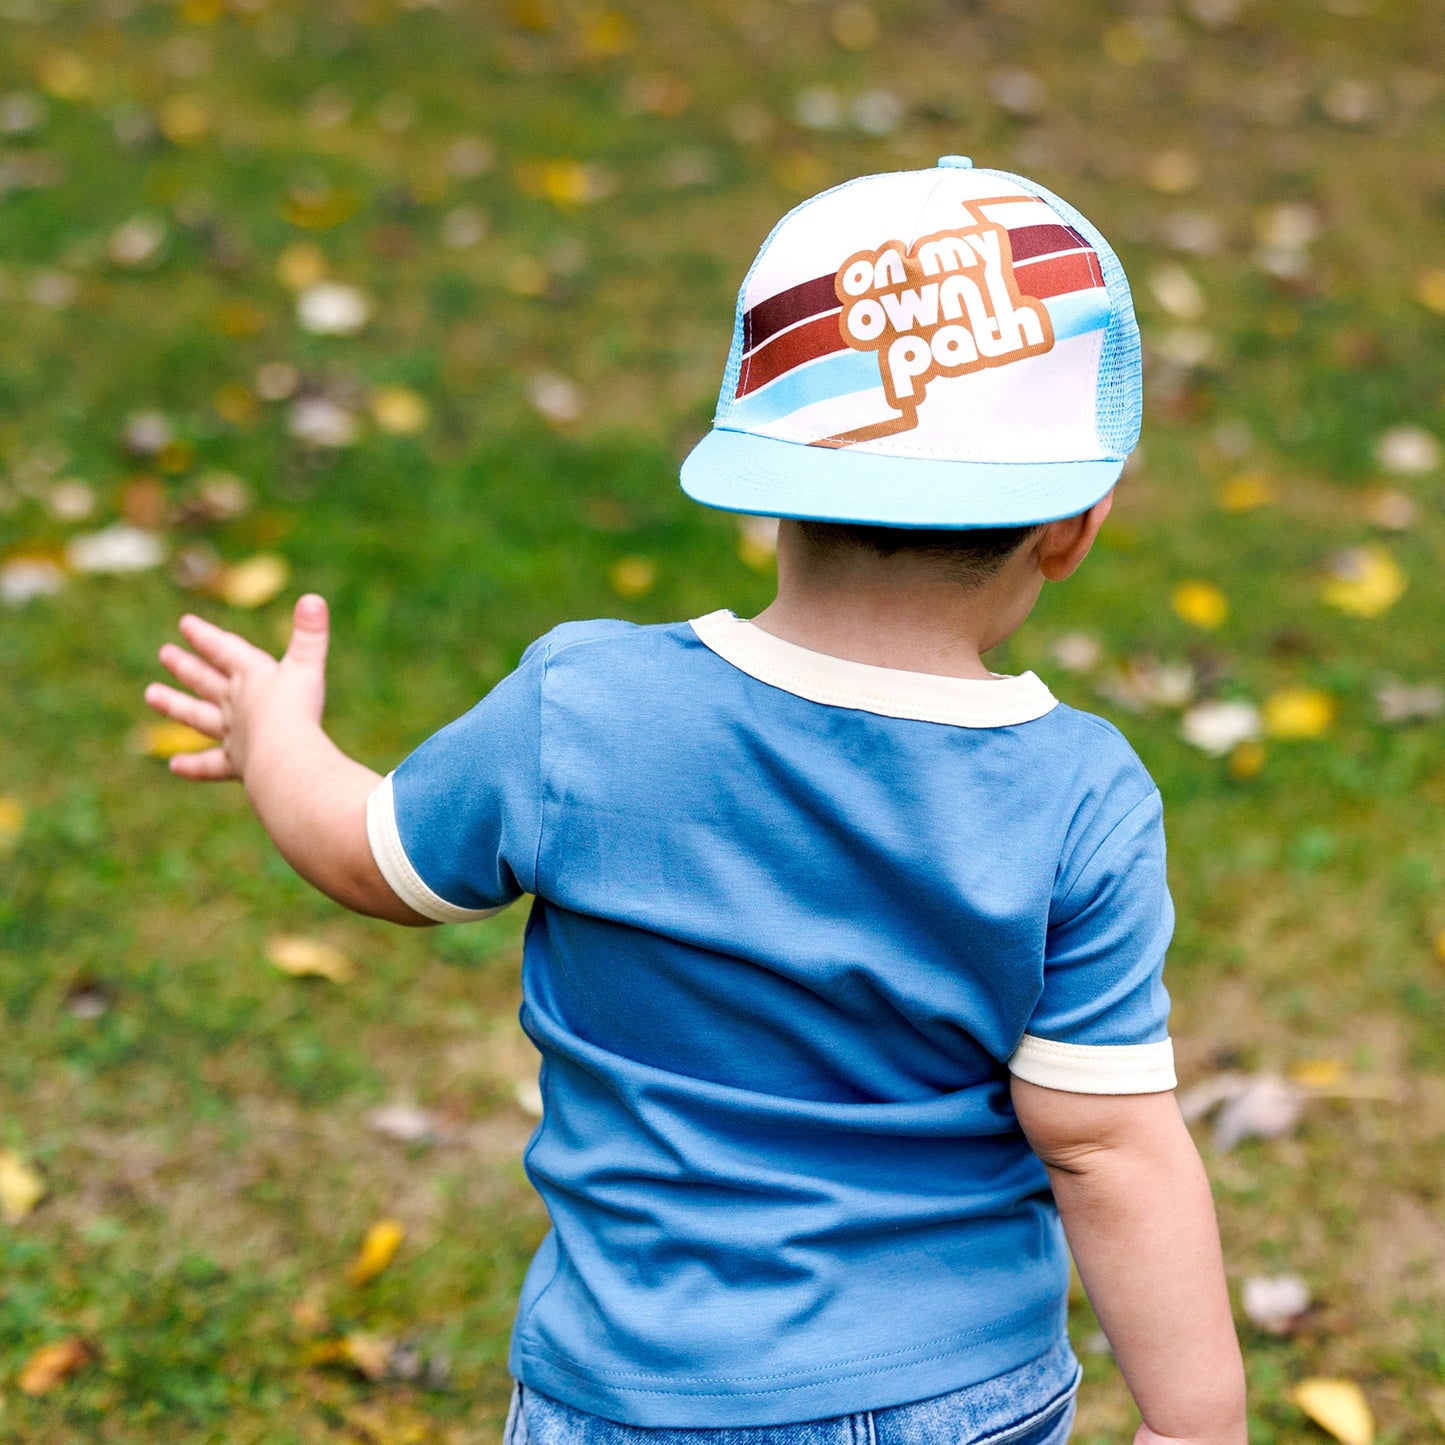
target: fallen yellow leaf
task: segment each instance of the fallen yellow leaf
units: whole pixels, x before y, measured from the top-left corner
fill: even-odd
[[[1304,1087],[1326,1089],[1339,1086],[1346,1077],[1345,1070],[1337,1059],[1324,1058],[1302,1061],[1289,1070],[1289,1076],[1292,1081]]]
[[[1189,581],[1179,585],[1172,594],[1171,603],[1176,614],[1188,624],[1207,630],[1217,629],[1228,617],[1228,602],[1223,592],[1215,584],[1199,581]]]
[[[18,1376],[17,1384],[22,1393],[34,1396],[48,1393],[63,1383],[92,1360],[95,1354],[91,1344],[79,1337],[71,1337],[42,1347],[33,1353]]]
[[[1377,617],[1392,607],[1407,588],[1407,578],[1388,550],[1379,545],[1368,545],[1352,549],[1340,555],[1331,566],[1330,575],[1322,589],[1322,598],[1329,605],[1349,615],[1365,618]]]
[[[1445,931],[1441,931],[1436,937],[1435,942],[1435,948],[1437,956],[1442,962],[1445,962]]]
[[[1263,745],[1255,740],[1246,739],[1237,744],[1230,752],[1227,765],[1229,774],[1237,780],[1245,781],[1258,776],[1263,769],[1267,758],[1267,752]]]
[[[618,561],[609,571],[609,579],[614,590],[620,596],[629,600],[641,597],[651,590],[655,583],[657,572],[656,565],[651,559],[640,556],[629,556]]]
[[[1230,478],[1220,489],[1219,498],[1220,506],[1226,511],[1237,514],[1255,510],[1273,501],[1273,489],[1267,476],[1258,472],[1245,472]]]
[[[1273,694],[1264,701],[1262,713],[1267,736],[1283,740],[1306,740],[1320,738],[1333,723],[1337,709],[1336,700],[1327,693],[1311,689],[1286,689]]]
[[[282,285],[293,291],[301,291],[320,282],[327,274],[327,261],[320,247],[311,242],[298,241],[287,245],[279,254],[276,264],[276,275]]]
[[[509,11],[510,22],[517,27],[537,33],[546,33],[552,30],[556,22],[554,7],[545,0],[514,0]]]
[[[596,165],[569,158],[522,164],[517,169],[518,182],[527,193],[544,197],[560,208],[569,209],[587,205],[603,199],[611,193],[615,186],[614,177],[608,172]]]
[[[261,607],[275,598],[288,584],[291,573],[289,563],[281,556],[270,553],[260,553],[242,561],[222,568],[210,585],[210,590],[219,598],[233,607],[250,610]]]
[[[257,400],[253,392],[243,384],[229,383],[217,389],[212,398],[212,405],[222,419],[234,425],[243,426],[254,420],[258,412]]]
[[[1359,1387],[1349,1380],[1315,1378],[1306,1380],[1288,1392],[1287,1398],[1317,1424],[1345,1445],[1372,1445],[1374,1437],[1374,1422],[1368,1403]]]
[[[1421,305],[1438,315],[1445,315],[1445,267],[1433,267],[1421,271],[1416,278],[1415,296]]]
[[[54,51],[42,56],[36,66],[36,75],[41,88],[53,98],[70,102],[78,102],[90,98],[94,89],[94,75],[86,60],[73,51]]]
[[[232,339],[250,339],[259,335],[265,328],[268,317],[265,311],[253,303],[243,300],[232,300],[224,303],[218,310],[215,317],[216,328],[222,335]]]
[[[205,138],[211,129],[211,115],[205,103],[198,96],[176,95],[163,102],[158,113],[158,125],[163,136],[174,145],[187,146],[196,144]]]
[[[171,720],[160,720],[142,725],[136,732],[133,743],[135,750],[147,756],[163,760],[182,754],[201,751],[216,746],[215,740],[187,725]]]
[[[429,419],[427,403],[416,391],[404,386],[386,386],[378,389],[371,397],[371,411],[378,427],[384,432],[396,435],[415,435],[424,429]]]
[[[601,58],[610,58],[621,54],[632,48],[635,41],[635,33],[631,22],[617,11],[605,10],[590,17],[583,25],[579,37],[583,50],[589,55]]]
[[[333,945],[303,936],[274,936],[267,945],[267,958],[277,969],[294,976],[312,976],[321,977],[338,984],[349,983],[355,976],[355,968],[350,958],[341,950]]]
[[[44,1181],[38,1172],[18,1155],[10,1151],[0,1151],[0,1220],[11,1227],[26,1218],[46,1193]]]
[[[18,799],[0,794],[0,851],[15,843],[23,829],[27,811]]]
[[[392,1262],[405,1236],[404,1226],[396,1220],[384,1219],[370,1226],[357,1257],[348,1271],[348,1278],[353,1285],[361,1285],[381,1274]]]

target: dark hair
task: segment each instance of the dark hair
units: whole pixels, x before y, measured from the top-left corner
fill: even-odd
[[[798,525],[809,550],[824,558],[840,558],[850,553],[865,552],[885,559],[904,553],[937,561],[966,586],[978,586],[996,574],[1010,555],[1040,529],[1036,526],[977,529],[915,529],[800,519]]]

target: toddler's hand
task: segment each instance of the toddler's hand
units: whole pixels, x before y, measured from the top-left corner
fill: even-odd
[[[178,755],[169,760],[172,773],[195,780],[244,779],[259,738],[279,737],[296,728],[319,727],[323,711],[329,623],[325,600],[309,593],[296,602],[290,643],[280,661],[240,637],[191,614],[180,619],[179,629],[196,653],[170,643],[160,648],[159,660],[189,692],[158,683],[147,687],[144,700],[151,708],[216,740],[220,746],[200,752]]]

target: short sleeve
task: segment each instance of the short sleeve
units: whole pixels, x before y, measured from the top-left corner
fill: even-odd
[[[1167,886],[1161,799],[1153,789],[1096,839],[1074,850],[1083,858],[1063,871],[1051,910],[1042,992],[1008,1068],[1028,1082],[1069,1092],[1111,1094],[1163,1092],[1176,1087],[1172,1046],[1168,1033],[1169,999],[1160,975],[1175,920]]]
[[[468,921],[495,913],[525,892],[534,891],[540,824],[541,691],[548,650],[544,639],[528,650],[519,666],[468,713],[428,739],[374,790],[367,804],[367,827],[371,850],[381,872],[396,894],[419,914],[439,922]]]

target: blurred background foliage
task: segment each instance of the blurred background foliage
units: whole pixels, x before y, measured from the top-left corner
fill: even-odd
[[[772,563],[768,527],[699,510],[676,491],[676,463],[708,424],[741,275],[784,209],[831,182],[962,151],[1060,190],[1114,240],[1133,281],[1148,356],[1147,430],[1099,552],[997,659],[1120,723],[1164,788],[1180,923],[1171,971],[1182,1072],[1218,1197],[1251,1373],[1258,1441],[1361,1436],[1360,1399],[1386,1442],[1445,1432],[1445,668],[1440,644],[1445,536],[1445,10],[1431,0],[909,0],[886,3],[405,0],[0,0],[0,1355],[0,1440],[463,1442],[497,1438],[508,1390],[504,1351],[516,1285],[546,1222],[519,1167],[535,1104],[534,1062],[515,1025],[520,910],[476,927],[408,935],[344,916],[290,877],[231,789],[183,788],[157,760],[189,740],[147,721],[139,694],[178,612],[191,607],[275,647],[300,589],[324,591],[335,608],[331,725],[341,744],[383,770],[502,677],[532,638],[569,616],[662,620],[767,601]],[[1084,1301],[1072,1319],[1088,1377],[1078,1439],[1127,1440],[1134,1416]],[[1301,1381],[1347,1385],[1335,1415]]]

